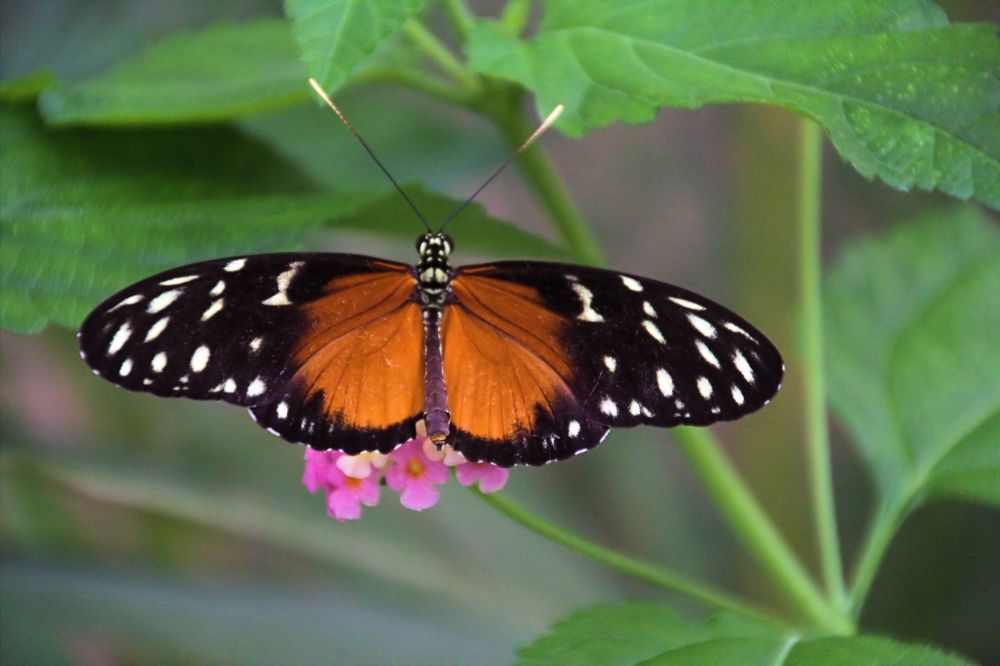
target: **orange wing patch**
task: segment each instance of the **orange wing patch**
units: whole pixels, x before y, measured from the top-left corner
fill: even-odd
[[[325,289],[325,295],[304,306],[303,310],[311,325],[307,334],[296,348],[295,359],[299,367],[295,377],[304,384],[306,399],[320,390],[323,394],[323,409],[328,418],[358,429],[383,429],[423,412],[423,329],[420,308],[412,299],[416,282],[410,273],[393,270],[389,272],[351,275],[332,280]]]
[[[573,396],[567,382],[572,378],[572,369],[566,352],[559,343],[559,333],[565,324],[564,320],[545,307],[539,294],[531,287],[466,273],[455,278],[451,284],[459,304],[446,308],[442,329],[444,369],[453,424],[473,437],[504,442],[533,429],[536,421],[536,407],[551,415],[557,402]]]

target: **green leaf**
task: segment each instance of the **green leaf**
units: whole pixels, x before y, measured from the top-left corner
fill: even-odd
[[[14,103],[21,103],[35,100],[42,91],[58,84],[58,79],[53,73],[47,70],[39,70],[2,83],[0,87],[0,101]]]
[[[826,294],[827,337],[829,345],[830,397],[837,414],[857,442],[874,475],[884,506],[905,504],[910,510],[927,497],[954,496],[1000,505],[1000,347],[996,343],[996,332],[1000,330],[1000,236],[995,225],[972,210],[935,214],[895,230],[883,238],[859,243],[847,250],[830,273]]]
[[[494,23],[479,22],[466,45],[471,66],[478,72],[519,82],[535,92],[541,113],[561,103],[567,106],[560,127],[574,135],[618,121],[636,123],[651,121],[662,106],[696,108],[711,103],[749,102],[775,104],[813,118],[824,128],[842,156],[866,177],[877,176],[896,188],[940,189],[961,199],[973,196],[1000,208],[1000,46],[994,25],[949,25],[942,11],[931,3],[914,0],[874,3],[861,0],[776,4],[763,0],[734,4],[725,0],[701,2],[646,1],[556,0],[546,4],[546,13],[536,34],[528,40],[515,39]]]
[[[40,107],[47,121],[56,124],[95,124],[116,125],[186,123],[224,120],[282,107],[305,100],[310,93],[287,23],[273,19],[262,19],[242,24],[223,24],[197,32],[179,32],[155,44],[104,74],[72,86],[45,90],[40,99]]]
[[[548,634],[518,651],[520,666],[571,664],[579,666],[622,666],[640,663],[646,666],[727,666],[752,666],[865,664],[871,666],[895,666],[903,663],[924,666],[958,666],[970,663],[923,645],[905,644],[875,636],[855,636],[816,638],[788,629],[765,626],[721,614],[701,622],[686,619],[666,608],[651,604],[598,605],[576,613],[557,623]]]
[[[410,18],[423,10],[428,0],[285,0],[286,12],[292,20],[292,29],[307,68],[324,89],[330,91],[337,89],[376,51],[381,44]]]
[[[452,223],[448,230],[457,236],[456,247],[459,252],[471,250],[492,257],[504,256],[566,259],[569,253],[550,242],[505,221],[489,216],[482,206],[473,202]],[[418,229],[414,213],[394,189],[372,197],[352,210],[333,217],[328,221],[327,226],[349,228],[397,237],[417,237]],[[434,229],[457,208],[459,202],[447,196],[431,192],[415,184],[403,184],[403,188]]]
[[[453,603],[419,604],[420,594],[396,588],[392,599],[360,595],[340,581],[315,592],[307,582],[283,580],[280,584],[233,580],[232,575],[210,576],[199,581],[108,571],[125,567],[94,567],[79,563],[65,566],[4,560],[0,565],[0,611],[5,619],[0,628],[0,662],[25,664],[80,663],[80,654],[99,653],[104,663],[211,664],[286,664],[333,663],[440,664],[443,653],[454,663],[499,663],[506,655],[509,629],[490,626],[485,620]]]
[[[308,184],[296,170],[244,136],[226,128],[177,131],[116,132],[98,131],[46,132],[32,112],[4,108],[0,161],[0,275],[2,279],[0,326],[20,332],[39,331],[49,321],[75,327],[88,309],[115,290],[157,270],[211,256],[295,247],[305,233],[345,203],[308,191]]]
[[[4,107],[0,145],[0,327],[19,332],[38,332],[50,321],[74,328],[99,301],[126,285],[161,270],[206,258],[257,252],[298,249],[306,233],[326,222],[332,227],[348,228],[413,240],[420,231],[419,225],[396,191],[330,193],[315,191],[297,170],[251,140],[228,128],[199,128],[134,132],[83,130],[48,132],[31,112]],[[471,206],[458,222],[462,247],[487,253],[560,257],[563,253],[550,243],[485,214],[480,206]],[[433,221],[441,221],[459,202],[416,189],[413,196]]]

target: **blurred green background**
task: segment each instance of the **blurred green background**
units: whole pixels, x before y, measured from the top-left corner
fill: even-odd
[[[502,663],[559,617],[587,603],[624,599],[663,599],[663,594],[584,561],[510,523],[454,483],[448,486],[439,505],[424,514],[405,511],[389,493],[357,523],[341,525],[326,517],[323,501],[300,486],[303,453],[260,430],[238,409],[128,394],[93,377],[78,357],[72,331],[52,327],[39,337],[0,335],[0,547],[0,657],[4,663]],[[714,107],[694,112],[667,110],[649,127],[611,127],[574,142],[553,132],[543,140],[615,267],[687,286],[733,307],[789,350],[794,336],[794,167],[797,120],[787,112],[763,107]],[[771,603],[767,585],[724,525],[663,430],[616,431],[595,452],[559,465],[514,471],[506,492],[553,521],[601,542]],[[891,549],[862,620],[868,630],[949,646],[987,662],[1000,662],[1000,520],[988,509],[944,502],[922,509],[908,521]],[[175,30],[281,13],[278,2],[7,2],[0,3],[0,81],[46,67],[69,82],[94,74]],[[477,186],[507,151],[488,123],[399,88],[369,85],[344,90],[337,101],[399,179],[460,196]],[[801,442],[800,379],[792,356],[786,385],[770,408],[744,421],[715,429],[767,508],[803,557],[814,564]],[[294,163],[317,182],[352,188],[383,187],[382,176],[329,112],[312,103],[239,121],[240,130]],[[828,150],[824,183],[825,252],[834,259],[844,244],[953,201],[943,196],[897,192],[862,179]],[[850,560],[871,509],[871,481],[834,422],[835,483],[845,552]],[[513,168],[478,198],[491,214],[553,239],[544,217]],[[308,246],[413,260],[412,245],[352,231],[312,236]],[[943,2],[953,20],[999,20],[994,2]],[[460,263],[483,258],[462,251],[462,220],[453,227]]]

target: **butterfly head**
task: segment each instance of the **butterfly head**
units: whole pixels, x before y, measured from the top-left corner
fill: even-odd
[[[443,296],[447,289],[451,278],[451,271],[448,258],[453,246],[452,238],[446,234],[438,232],[423,234],[416,240],[416,247],[420,257],[417,267],[417,277],[422,292],[435,299]]]

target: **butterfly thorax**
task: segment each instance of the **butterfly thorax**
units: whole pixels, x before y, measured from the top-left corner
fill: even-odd
[[[449,284],[452,274],[448,259],[453,243],[452,239],[444,233],[427,233],[417,238],[416,245],[420,257],[416,267],[418,286],[418,293],[421,304],[425,307],[440,309],[445,303],[449,290]]]

